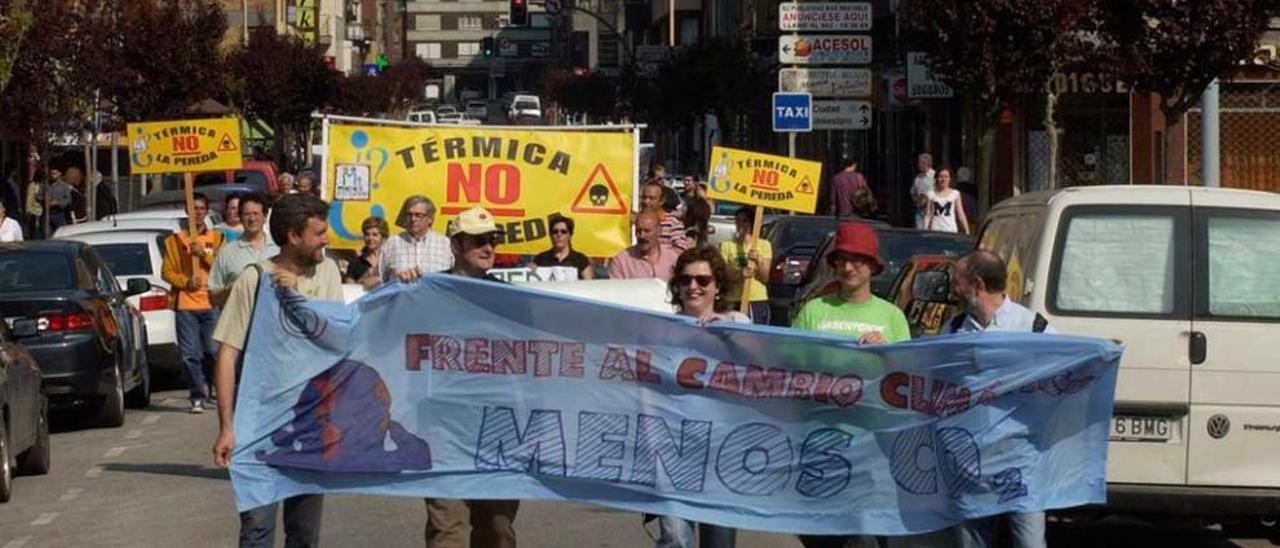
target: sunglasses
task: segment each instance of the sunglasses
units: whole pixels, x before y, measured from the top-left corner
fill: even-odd
[[[714,280],[713,276],[707,275],[689,275],[681,274],[676,277],[676,282],[678,287],[685,287],[691,282],[696,282],[698,286],[705,288],[712,284]]]
[[[549,232],[554,235],[559,235],[564,234],[566,235],[571,233],[566,229],[553,229]]]
[[[490,233],[492,234],[476,235],[465,235],[465,241],[474,247],[492,246],[496,247],[500,243],[500,239],[498,233]]]

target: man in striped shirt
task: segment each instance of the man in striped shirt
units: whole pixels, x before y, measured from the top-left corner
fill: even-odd
[[[383,245],[379,267],[381,278],[385,281],[397,279],[403,282],[412,282],[424,274],[447,270],[453,266],[453,258],[448,237],[432,230],[436,208],[430,199],[421,195],[412,195],[405,200],[395,224],[405,230],[391,238]]]
[[[685,235],[685,228],[683,223],[679,218],[663,209],[663,186],[655,182],[650,182],[643,187],[641,193],[640,207],[641,211],[651,211],[658,217],[661,227],[659,240],[662,245],[668,246],[676,250],[677,254],[688,248],[688,244]]]

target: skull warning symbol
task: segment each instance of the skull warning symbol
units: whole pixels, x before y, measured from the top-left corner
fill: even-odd
[[[590,187],[589,192],[589,199],[592,204],[598,207],[604,206],[608,200],[609,191],[605,185],[597,183]]]

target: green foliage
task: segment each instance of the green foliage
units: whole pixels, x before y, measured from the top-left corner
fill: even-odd
[[[10,79],[16,58],[26,38],[26,31],[31,25],[34,19],[26,0],[0,1],[0,37],[5,37],[0,42],[0,92],[2,92]]]
[[[226,62],[226,92],[228,97],[247,117],[262,121],[278,131],[301,131],[309,125],[312,113],[328,104],[337,88],[338,74],[329,68],[323,57],[323,46],[306,44],[299,36],[279,36],[272,27],[262,27],[251,36],[247,47],[239,46],[229,53]]]

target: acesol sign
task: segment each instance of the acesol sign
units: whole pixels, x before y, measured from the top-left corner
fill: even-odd
[[[872,40],[870,36],[862,35],[825,35],[805,34],[803,35],[784,35],[779,37],[779,62],[785,64],[869,64],[872,59]]]

